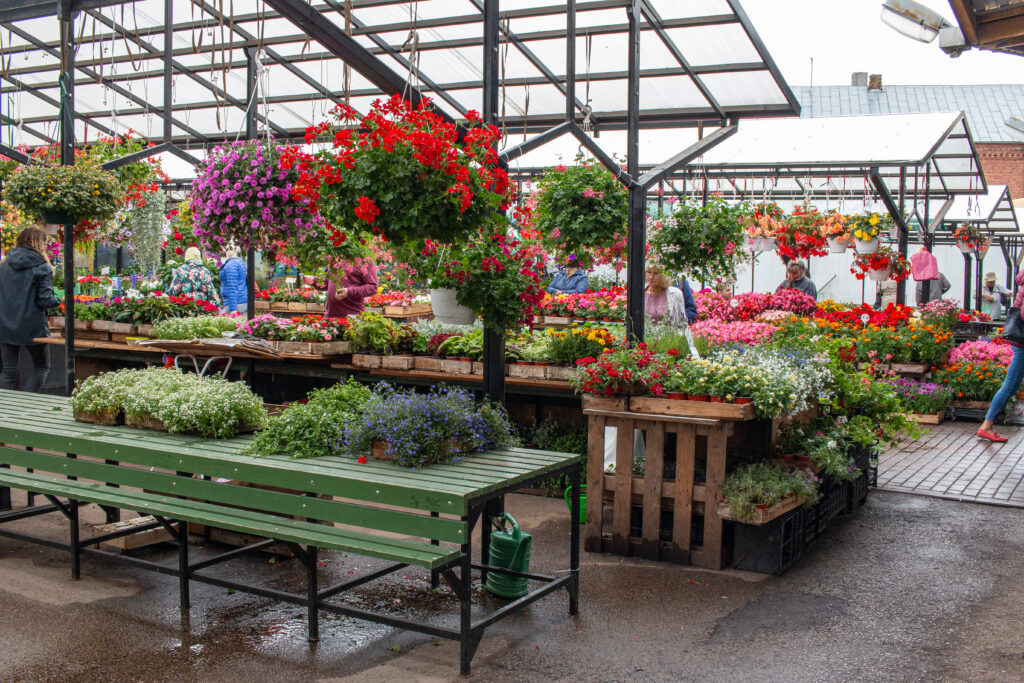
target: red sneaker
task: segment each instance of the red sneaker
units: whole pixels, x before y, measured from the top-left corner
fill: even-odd
[[[1007,442],[1008,438],[993,432],[978,428],[977,435],[981,438],[996,443],[1002,443]]]

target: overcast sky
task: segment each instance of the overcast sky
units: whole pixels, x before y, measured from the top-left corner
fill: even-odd
[[[1024,83],[1024,58],[984,51],[972,50],[955,59],[949,57],[938,48],[938,39],[928,45],[905,37],[883,23],[880,18],[882,0],[740,0],[788,83],[795,85],[811,85],[811,58],[813,58],[813,85],[850,85],[850,73],[857,71],[883,74],[883,84],[963,84],[982,83],[995,84]],[[952,23],[956,23],[947,0],[919,0],[925,5],[943,14]]]

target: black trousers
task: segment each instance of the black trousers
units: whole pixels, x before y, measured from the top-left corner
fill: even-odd
[[[47,376],[50,368],[48,346],[44,344],[36,344],[23,346],[6,344],[0,344],[0,358],[3,366],[0,375],[0,389],[10,389],[14,388],[17,376],[19,361],[19,353],[22,348],[26,349],[34,366],[24,386],[24,390],[30,392],[38,392]]]

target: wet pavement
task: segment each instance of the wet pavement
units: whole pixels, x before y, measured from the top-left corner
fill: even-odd
[[[581,615],[568,617],[566,593],[559,592],[489,629],[474,663],[472,681],[584,680],[589,681],[847,681],[1024,680],[1024,552],[1024,528],[1021,510],[875,491],[857,514],[834,521],[827,534],[781,578],[732,571],[714,572],[629,558],[583,553]],[[72,681],[271,681],[282,680],[425,681],[459,680],[456,644],[342,617],[322,615],[320,643],[306,642],[304,609],[193,582],[191,611],[184,619],[177,605],[177,579],[89,558],[83,560],[83,580],[71,582],[66,553],[0,538],[0,679]],[[446,591],[433,592],[425,572],[410,569],[359,590],[352,604],[454,625],[457,601]],[[508,508],[534,535],[534,569],[555,571],[566,565],[567,512],[563,501],[512,495]],[[258,553],[217,568],[231,576],[295,592],[303,586],[303,571],[295,561]],[[325,552],[321,581],[340,579],[376,566],[375,561]],[[66,529],[60,517],[16,521],[12,526],[61,540]],[[171,545],[133,552],[139,557],[175,559]],[[478,590],[477,610],[501,604]],[[195,543],[193,557],[224,549]],[[100,522],[99,511],[90,506],[83,516]]]

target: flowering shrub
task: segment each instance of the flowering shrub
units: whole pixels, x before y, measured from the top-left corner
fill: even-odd
[[[62,222],[69,217],[77,224],[83,221],[102,223],[114,217],[122,201],[123,189],[115,177],[93,162],[84,159],[72,166],[30,164],[22,165],[4,181],[4,200],[29,217],[44,222]]]
[[[624,252],[624,237],[628,214],[628,194],[624,186],[600,163],[586,160],[580,155],[573,166],[558,165],[546,171],[538,183],[534,194],[533,225],[544,237],[544,247],[562,256],[574,254],[584,268],[590,268],[597,259],[595,249],[606,248],[621,240]]]
[[[255,294],[257,300],[272,302],[326,303],[326,293],[310,288],[305,288],[284,290],[280,290],[276,287],[271,287],[261,290],[257,290]]]
[[[889,279],[897,282],[907,278],[911,272],[910,262],[898,252],[886,246],[882,246],[873,254],[856,254],[850,272],[854,274],[859,281],[866,278],[869,271],[883,271],[890,270]]]
[[[486,401],[478,407],[473,395],[469,390],[442,385],[423,395],[412,389],[397,389],[382,383],[362,406],[362,415],[345,426],[336,450],[347,455],[369,453],[375,442],[381,442],[393,462],[406,467],[414,468],[460,460],[465,454],[507,447],[513,443],[513,430],[506,414],[501,406]]]
[[[692,327],[692,332],[695,337],[701,337],[705,339],[713,346],[719,346],[738,343],[740,344],[753,345],[765,342],[771,338],[777,328],[772,324],[748,321],[740,321],[728,322],[716,320],[705,320],[696,322]]]
[[[238,325],[238,332],[273,341],[293,341],[316,342],[341,341],[347,338],[349,324],[346,318],[327,318],[317,315],[309,315],[292,318],[279,318],[269,314],[264,314],[255,317]]]
[[[880,235],[883,231],[888,230],[891,225],[891,218],[887,215],[882,215],[876,212],[868,214],[861,214],[849,217],[849,225],[852,236],[858,240],[869,241]]]
[[[920,324],[896,328],[881,328],[874,326],[868,326],[858,332],[857,336],[853,338],[856,350],[856,357],[859,362],[878,363],[918,363],[935,364],[941,362],[946,358],[953,341],[952,333],[946,329],[922,322]]]
[[[600,356],[577,359],[578,373],[569,379],[575,390],[584,393],[607,396],[630,392],[637,386],[648,389],[657,396],[665,392],[661,384],[667,374],[667,364],[659,359],[650,351],[644,342],[632,347],[622,347],[614,350],[606,349]]]
[[[812,315],[817,309],[817,302],[810,296],[798,290],[790,288],[778,291],[769,295],[767,305],[768,309],[787,311],[800,315]]]
[[[978,225],[973,223],[963,223],[953,232],[953,236],[958,245],[975,251],[981,248],[985,239],[984,233]]]
[[[900,401],[902,409],[906,412],[924,414],[943,413],[948,409],[954,393],[948,388],[934,383],[922,382],[907,378],[898,377],[882,380],[892,386]]]
[[[396,306],[409,306],[412,302],[413,296],[412,292],[393,290],[394,291],[380,292],[373,295],[366,300],[366,304],[371,307]]]
[[[327,253],[359,241],[361,233],[370,232],[382,235],[395,246],[418,244],[427,237],[445,244],[459,244],[486,226],[505,225],[502,213],[514,201],[514,192],[493,148],[501,134],[495,126],[483,125],[475,112],[470,111],[461,141],[458,129],[437,115],[426,100],[416,110],[397,94],[386,100],[376,100],[361,121],[355,109],[339,104],[332,113],[333,119],[306,130],[306,143],[325,142],[330,147],[311,154],[294,147],[284,151],[280,167],[300,173],[292,196],[306,202],[325,219],[327,230],[314,236],[317,248]]]
[[[539,305],[539,311],[547,315],[586,318],[608,317],[616,320],[624,318],[626,307],[626,290],[620,286],[612,288],[575,294],[545,295]]]
[[[778,232],[785,229],[782,219],[784,212],[775,202],[763,202],[753,206],[751,210],[743,219],[744,232],[751,238],[759,238],[774,239]]]
[[[811,256],[825,256],[828,252],[828,247],[822,232],[826,217],[812,205],[806,204],[795,207],[788,217],[784,220],[775,236],[776,240],[776,250],[779,254],[792,258],[801,258],[805,259]]]
[[[934,382],[950,389],[954,394],[954,398],[971,401],[990,401],[1001,387],[1006,377],[1008,367],[995,361],[990,360],[977,363],[960,362],[945,365],[933,370],[932,378]]]
[[[948,361],[952,364],[963,363],[971,364],[991,361],[1008,366],[1013,356],[1012,347],[998,337],[995,341],[987,341],[981,340],[962,343],[951,350]]]
[[[827,239],[835,239],[841,241],[848,242],[852,237],[850,230],[850,218],[832,209],[826,216],[822,227],[822,235]]]
[[[831,322],[837,322],[848,326],[859,327],[866,325],[871,325],[879,327],[899,327],[907,324],[913,312],[913,308],[890,303],[882,311],[876,311],[870,306],[866,304],[844,310],[819,304],[816,318]]]
[[[960,306],[958,301],[953,299],[938,299],[923,306],[918,309],[922,320],[934,325],[939,325],[951,329],[956,323],[960,314]]]
[[[601,355],[605,348],[611,348],[615,342],[615,338],[608,330],[594,327],[574,327],[564,330],[548,329],[545,334],[549,339],[547,351],[548,356],[552,362],[573,365],[581,358],[593,357]]]
[[[753,320],[766,310],[771,307],[772,295],[753,292],[740,294],[730,297],[726,297],[711,290],[702,290],[695,294],[695,301],[698,308],[698,319],[713,319],[722,321]],[[788,301],[787,298],[779,301]]]
[[[712,196],[704,206],[698,202],[684,202],[679,204],[671,214],[651,224],[649,234],[651,257],[671,272],[682,273],[701,281],[713,281],[717,278],[732,276],[741,254],[739,247],[743,238],[743,228],[748,212],[746,205],[729,204],[719,196]]]
[[[278,166],[282,153],[276,145],[257,140],[249,140],[216,147],[206,161],[197,168],[197,176],[193,183],[191,204],[194,212],[193,234],[209,249],[220,253],[226,243],[233,242],[243,251],[251,247],[266,250],[276,239],[299,245],[307,236],[315,235],[318,227],[309,211],[310,200],[299,195],[293,196],[293,188],[299,179],[299,171]]]

